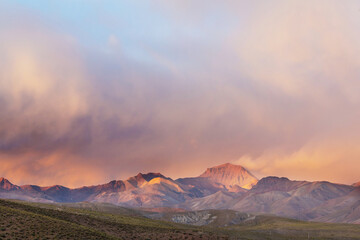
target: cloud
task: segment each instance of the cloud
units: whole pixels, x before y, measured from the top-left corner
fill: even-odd
[[[110,34],[108,39],[108,43],[111,47],[115,47],[118,46],[119,42],[117,37],[113,34]]]
[[[2,122],[0,131],[3,143],[1,149],[12,148],[21,149],[21,145],[26,144],[31,140],[33,144],[47,144],[49,137],[53,140],[64,137],[63,133],[70,129],[79,119],[86,115],[88,108],[85,93],[84,74],[81,57],[73,40],[68,36],[57,33],[40,22],[34,22],[25,15],[21,20],[11,21],[7,25],[2,20],[2,43],[0,49],[2,57],[0,84],[0,91],[2,110],[0,114]]]
[[[89,111],[87,91],[90,86],[85,83],[86,75],[83,64],[83,60],[76,42],[72,37],[58,32],[45,24],[41,20],[31,16],[26,12],[19,13],[7,12],[4,9],[1,13],[1,42],[0,51],[1,57],[0,72],[0,131],[1,173],[8,175],[15,181],[29,181],[31,176],[37,181],[48,173],[53,177],[58,176],[45,165],[39,174],[39,170],[34,169],[50,159],[59,152],[64,152],[80,147],[88,142],[89,138],[86,119]],[[60,166],[67,161],[59,157],[55,164],[61,172]],[[67,171],[71,171],[71,167],[67,165]],[[21,19],[18,14],[23,14]]]
[[[329,178],[340,183],[352,183],[356,177],[358,169],[357,162],[353,159],[357,159],[360,153],[358,150],[357,145],[358,139],[348,139],[350,138],[340,139],[333,138],[329,139],[320,139],[316,141],[311,141],[298,150],[290,152],[283,151],[282,149],[273,149],[269,150],[257,158],[253,158],[249,156],[244,156],[233,162],[246,165],[255,172],[258,176],[262,177],[275,175],[288,177],[292,179],[301,180],[324,181],[328,181]]]
[[[0,82],[0,173],[16,183],[59,184],[78,186],[125,178],[138,172],[159,171],[174,178],[200,174],[206,167],[230,161],[242,164],[260,176],[281,175],[299,179],[326,180],[349,183],[357,181],[355,172],[360,166],[357,160],[360,156],[357,146],[360,141],[357,110],[359,106],[359,42],[357,2],[342,3],[335,1],[308,3],[297,1],[279,1],[274,4],[231,1],[209,5],[204,9],[189,1],[182,8],[183,0],[170,3],[150,6],[144,17],[130,23],[124,14],[108,16],[122,23],[119,31],[107,25],[87,32],[95,40],[104,34],[103,45],[85,39],[85,32],[78,36],[72,27],[65,24],[64,16],[48,17],[30,9],[22,9],[19,13],[1,10]],[[129,4],[129,11],[137,11],[139,6]],[[78,22],[79,26],[86,26],[87,22]],[[150,27],[148,19],[154,20]]]

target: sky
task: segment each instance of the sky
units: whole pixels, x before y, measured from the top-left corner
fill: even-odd
[[[244,166],[259,178],[267,176],[284,176],[291,179],[317,181],[322,180],[347,184],[360,181],[360,1],[323,0],[313,1],[294,0],[224,1],[157,0],[151,1],[40,0],[36,1],[5,0],[0,2],[0,174],[16,184],[61,185],[74,187],[104,183],[114,179],[125,179],[140,172],[159,172],[173,178],[201,175],[206,168],[228,162]]]

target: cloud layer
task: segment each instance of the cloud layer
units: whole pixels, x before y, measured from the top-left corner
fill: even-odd
[[[58,11],[50,16],[51,6],[4,3],[0,11],[0,174],[17,183],[58,184],[78,186],[125,178],[138,172],[159,171],[171,177],[199,175],[206,167],[227,162],[240,163],[260,176],[279,175],[297,179],[322,180],[351,183],[359,180],[357,174],[360,168],[360,128],[358,123],[360,102],[360,45],[359,1],[319,1],[312,3],[297,1],[258,2],[232,1],[206,3],[189,1],[157,1],[150,5],[133,2],[113,3],[101,8],[96,2],[66,11],[68,2],[56,2]]]

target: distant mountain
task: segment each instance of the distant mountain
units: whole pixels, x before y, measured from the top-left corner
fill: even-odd
[[[324,222],[332,222],[353,223],[360,224],[360,189],[358,188],[348,194],[339,198],[335,198],[325,202],[317,207],[307,212],[308,218],[315,221]]]
[[[181,178],[176,180],[179,184],[183,185],[186,190],[192,193],[197,197],[202,197],[216,193],[216,192],[224,190],[227,191],[224,185],[214,182],[207,178],[195,177],[193,178]]]
[[[0,179],[0,190],[7,190],[7,191],[11,190],[15,190],[19,189],[19,187],[15,185],[14,185],[8,180],[2,177]]]
[[[32,186],[28,185],[23,188],[19,186],[13,184],[8,180],[4,178],[0,178],[0,198],[16,199],[28,201],[45,202],[52,202],[52,201],[49,196],[48,196],[42,192],[41,193],[41,188],[37,186]],[[34,190],[32,189],[37,189],[40,191]]]
[[[243,167],[239,165],[235,165],[228,163],[210,168],[209,168],[202,174],[198,177],[188,178],[182,178],[175,180],[178,182],[188,187],[188,189],[199,197],[202,197],[213,194],[219,191],[238,192],[245,192],[258,182],[257,178],[253,175],[247,170]]]
[[[158,173],[138,174],[125,180],[115,180],[104,184],[92,186],[86,186],[79,188],[71,189],[63,186],[57,185],[46,187],[41,187],[34,185],[15,186],[5,179],[1,179],[0,183],[0,187],[4,192],[0,193],[0,197],[4,196],[9,198],[13,198],[31,201],[74,202],[88,201],[93,202],[106,202],[124,206],[137,207],[167,207],[182,203],[189,200],[210,195],[219,191],[228,192],[247,192],[245,188],[254,184],[257,180],[253,175],[244,168],[240,166],[229,164],[222,165],[207,169],[200,177],[180,179],[175,181]]]
[[[218,209],[229,209],[231,205],[232,202],[242,194],[223,191],[219,191],[217,192],[212,194],[201,198],[195,198],[185,202],[179,205],[178,207],[181,208],[189,210],[197,210]]]
[[[353,184],[352,186],[359,187],[360,187],[360,181],[358,182]]]
[[[266,213],[306,220],[312,220],[317,218],[320,216],[315,210],[323,205],[326,206],[330,206],[333,199],[348,198],[350,194],[354,191],[355,187],[346,185],[336,184],[328,182],[318,182],[292,181],[286,178],[271,177],[267,177],[260,180],[254,187],[241,197],[231,206],[231,209],[240,211],[244,211],[252,213]],[[356,197],[359,201],[360,197]]]
[[[0,198],[6,198],[40,202],[95,202],[112,203],[120,206],[150,209],[162,209],[175,208],[193,211],[194,210],[223,209],[234,210],[254,214],[271,214],[305,220],[332,222],[360,223],[360,188],[358,183],[351,186],[326,182],[293,181],[283,177],[266,177],[259,180],[242,166],[227,163],[222,165],[209,168],[198,177],[182,178],[174,180],[159,173],[140,173],[125,180],[114,180],[104,184],[73,189],[58,185],[43,187],[32,185],[16,186],[6,179],[0,177]]]
[[[289,192],[290,191],[300,187],[308,183],[309,182],[303,181],[291,181],[287,178],[283,177],[279,178],[280,177],[265,177],[260,180],[251,190],[251,191],[255,193],[259,193],[273,191]]]
[[[230,209],[242,212],[257,214],[272,214],[305,220],[332,222],[360,223],[360,188],[352,186],[324,182],[292,181],[287,178],[271,177],[262,178],[252,189],[242,193],[233,193],[223,190],[207,196],[193,199],[182,203],[180,207],[190,210],[223,209]]]
[[[137,207],[158,207],[171,206],[178,204],[194,197],[191,193],[185,190],[180,184],[169,178],[167,178],[160,174],[156,175],[152,174],[151,175],[147,174],[145,175],[141,174],[131,178],[123,182],[126,188],[119,191],[103,191],[89,197],[86,201],[102,202],[106,202],[124,206]]]
[[[239,165],[235,165],[228,163],[213,167],[209,168],[202,174],[198,177],[207,178],[214,182],[224,185],[230,192],[234,188],[241,187],[239,188],[250,189],[257,184],[258,180],[255,176],[251,174],[248,170],[243,167]]]
[[[185,190],[185,187],[171,179],[166,177],[159,173],[149,173],[145,174],[139,173],[139,174],[126,180],[115,180],[105,184],[93,186],[89,186],[73,189],[58,185],[46,187],[41,187],[34,185],[15,186],[5,179],[1,179],[0,186],[0,197],[18,199],[30,201],[53,202],[79,202],[83,201],[96,202],[104,202],[131,207],[157,207],[172,206],[193,198],[196,196],[190,192]]]

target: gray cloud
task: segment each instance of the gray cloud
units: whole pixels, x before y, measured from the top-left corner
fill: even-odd
[[[127,177],[140,171],[160,171],[172,177],[197,175],[208,166],[231,161],[243,164],[261,176],[279,174],[294,178],[307,178],[311,180],[330,180],[349,183],[357,181],[356,174],[359,168],[357,144],[360,140],[357,121],[359,115],[358,80],[360,65],[358,41],[360,37],[356,13],[350,6],[356,6],[356,1],[340,9],[338,2],[308,4],[296,1],[270,5],[242,3],[252,14],[239,15],[233,9],[238,7],[237,3],[221,4],[221,15],[209,6],[203,14],[189,2],[184,9],[165,5],[152,8],[153,14],[161,14],[171,27],[178,30],[173,37],[141,39],[132,46],[138,51],[132,55],[120,38],[105,51],[96,48],[90,49],[79,39],[57,28],[55,22],[45,23],[47,19],[40,17],[33,18],[34,13],[24,10],[26,14],[1,14],[1,20],[0,73],[0,162],[0,174],[20,183],[62,184],[76,186]],[[190,18],[184,16],[188,8],[195,12]],[[170,11],[178,11],[174,17]]]

